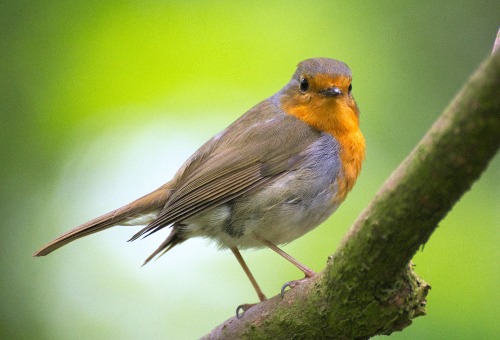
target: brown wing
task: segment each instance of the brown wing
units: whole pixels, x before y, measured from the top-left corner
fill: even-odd
[[[319,137],[320,133],[294,117],[284,114],[268,101],[264,101],[248,112],[221,134],[208,142],[195,153],[174,179],[174,191],[158,218],[133,236],[130,240],[135,240],[141,236],[145,237],[171,224],[179,223],[196,214],[229,201],[248,191],[271,182],[281,175],[297,166],[301,159],[300,154],[315,140]],[[168,247],[165,241],[150,258]]]

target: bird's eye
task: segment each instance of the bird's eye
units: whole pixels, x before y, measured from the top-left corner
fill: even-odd
[[[303,77],[300,80],[300,91],[304,93],[309,89],[309,83],[307,79]]]
[[[352,90],[352,84],[350,84],[348,88],[348,93],[350,94]]]

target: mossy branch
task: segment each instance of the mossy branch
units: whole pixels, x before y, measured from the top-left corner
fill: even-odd
[[[278,296],[261,303],[248,310],[242,319],[232,318],[215,328],[205,339],[285,339],[300,338],[323,339],[331,338],[340,339],[366,338],[379,334],[389,334],[410,325],[413,318],[425,314],[426,295],[430,287],[412,271],[411,259],[420,247],[424,245],[438,225],[452,207],[480,176],[500,147],[500,53],[494,53],[478,69],[420,142],[386,182],[369,205],[353,225],[322,273],[305,283],[285,293],[284,299]]]

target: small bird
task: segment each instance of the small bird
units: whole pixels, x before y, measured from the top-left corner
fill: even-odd
[[[170,234],[146,260],[144,264],[192,237],[204,237],[215,241],[220,248],[232,250],[262,302],[266,298],[240,254],[239,249],[268,247],[292,263],[305,274],[305,279],[289,282],[282,287],[291,287],[316,274],[276,246],[287,243],[303,235],[323,222],[338,208],[354,185],[360,172],[365,153],[365,140],[359,128],[359,110],[352,94],[352,74],[348,66],[341,61],[325,58],[303,60],[298,66],[289,83],[277,93],[253,107],[242,116],[199,148],[182,166],[171,181],[133,202],[90,221],[60,236],[36,252],[33,256],[43,256],[74,240],[117,225],[147,225],[132,237],[130,241],[150,235],[170,226]],[[252,305],[241,305],[243,311]]]

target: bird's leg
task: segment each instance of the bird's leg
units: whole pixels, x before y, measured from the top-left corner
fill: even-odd
[[[251,272],[250,271],[239,251],[236,247],[230,247],[231,250],[235,256],[249,279],[257,294],[260,300],[261,301],[267,300],[266,299],[266,298]]]
[[[305,278],[303,279],[291,281],[286,283],[282,286],[281,293],[282,297],[284,294],[284,292],[287,287],[293,288],[305,280],[314,276],[315,272],[298,261],[271,242],[267,240],[262,238],[258,235],[254,234],[254,237],[260,241],[287,260],[299,269],[305,274]]]
[[[249,279],[257,294],[261,302],[267,299],[266,298],[251,272],[250,271],[239,251],[235,246],[230,248],[233,253]],[[241,318],[246,310],[247,310],[256,304],[243,304],[238,306],[236,310],[236,314],[237,318]],[[240,316],[240,310],[244,312]]]
[[[277,253],[290,262],[303,272],[307,278],[313,277],[315,274],[315,272],[299,262],[291,256],[282,250],[271,242],[265,239],[264,239],[257,235],[254,235],[258,240],[262,242],[271,249]]]

